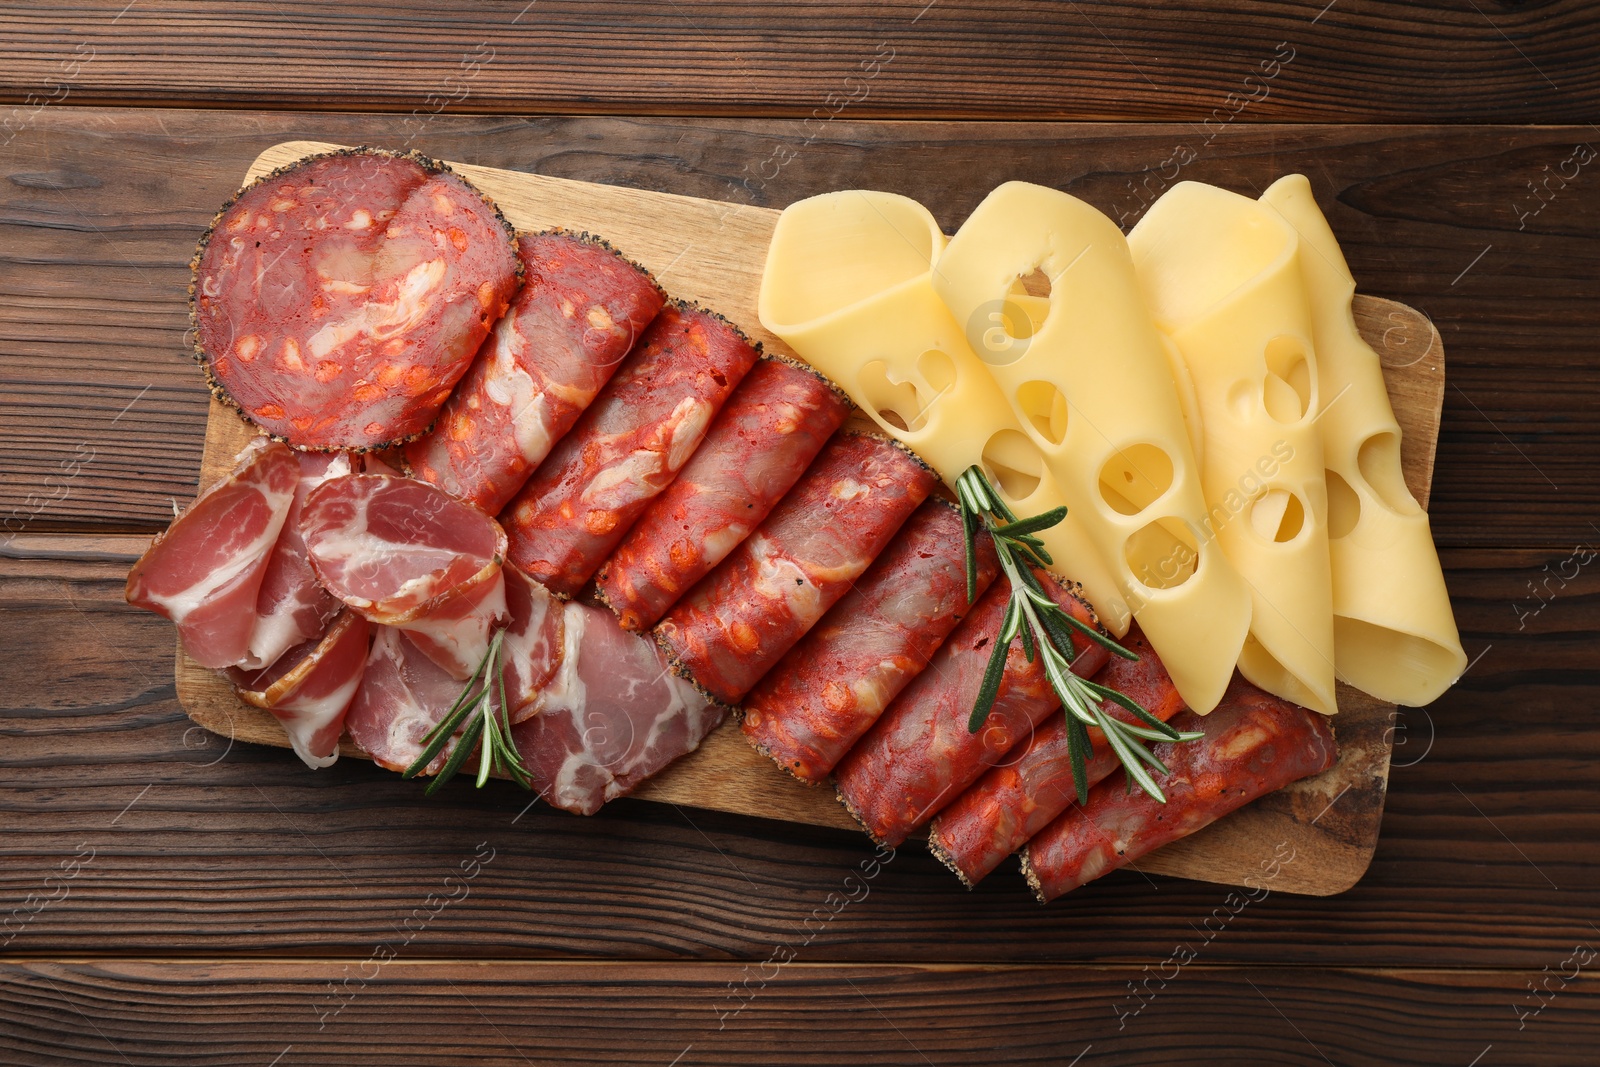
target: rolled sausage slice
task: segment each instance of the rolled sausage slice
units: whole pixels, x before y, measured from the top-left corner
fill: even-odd
[[[1026,844],[1021,857],[1023,873],[1041,902],[1046,902],[1194,832],[1255,799],[1295,781],[1330,769],[1337,760],[1337,748],[1328,718],[1258,690],[1236,673],[1219,705],[1205,717],[1186,712],[1172,719],[1173,727],[1205,734],[1193,742],[1157,744],[1152,748],[1171,773],[1155,776],[1168,800],[1163,806],[1141,790],[1126,791],[1122,772],[1094,787],[1085,808],[1071,807]]]
[[[852,589],[827,614],[818,625],[775,666],[744,700],[742,730],[751,744],[808,785],[821,782],[913,678],[926,668],[937,648],[968,612],[962,524],[957,508],[941,500],[929,499],[918,508]],[[997,567],[991,543],[985,538],[979,541],[979,597],[995,578]]]
[[[328,766],[337,761],[339,740],[343,732],[346,713],[363,679],[368,650],[369,622],[358,614],[345,608],[323,634],[290,649],[267,668],[251,672],[232,667],[226,672],[242,701],[267,710],[281,721],[296,754],[313,770]]]
[[[958,797],[934,819],[929,832],[929,849],[971,888],[1078,799],[1071,761],[1066,717],[1058,713],[1041,725],[1019,754],[1010,754]],[[1114,655],[1093,680],[1135,700],[1159,720],[1166,721],[1186,708],[1154,649],[1135,623],[1120,643],[1140,656],[1136,662]],[[1118,763],[1098,728],[1088,730],[1094,753],[1086,760],[1085,786],[1090,789],[1117,769]],[[1121,721],[1137,724],[1135,715],[1108,699],[1100,707]]]
[[[937,477],[924,463],[896,444],[872,434],[847,431],[836,434],[796,485],[781,500],[764,522],[662,620],[655,633],[677,668],[717,700],[735,705],[849,589],[933,488]]]
[[[276,544],[291,507],[301,471],[290,448],[258,436],[238,456],[234,470],[203,492],[151,545],[130,571],[125,592],[128,603],[167,617],[176,625],[182,645],[191,658],[205,667],[222,668],[250,661],[259,592]]]
[[[672,304],[661,311],[617,373],[500,515],[510,537],[509,560],[555,593],[570,597],[592,577],[652,499],[668,486],[704,438],[711,421],[759,355],[738,330],[715,314],[689,305]]]
[[[1045,676],[1041,656],[1027,662],[1020,633],[1011,643],[996,699],[984,724],[974,733],[967,729],[994,641],[998,635],[1011,593],[1009,581],[997,581],[940,648],[928,670],[918,675],[865,736],[834,769],[839,799],[878,843],[896,848],[1011,750],[1030,739],[1036,727],[1060,705]],[[1036,572],[1047,593],[1080,621],[1099,626],[1092,609],[1078,594],[1041,570]],[[1103,646],[1075,632],[1072,672],[1088,677],[1102,669],[1110,655]]]
[[[218,397],[273,436],[305,449],[378,449],[399,443],[426,431],[522,281],[511,229],[491,202],[442,164],[420,155],[355,149],[305,158],[256,181],[225,206],[202,239],[194,262],[193,309],[197,352]]]
[[[493,627],[507,615],[502,566],[507,536],[497,523],[479,509],[427,483],[387,474],[359,474],[326,480],[308,495],[300,522],[309,559],[324,587],[370,621],[408,630],[416,646],[455,678],[466,679],[485,656]]]
[[[524,286],[448,400],[433,430],[404,448],[413,476],[440,486],[492,514],[498,514],[606,384],[663,304],[664,296],[649,274],[591,235],[554,231],[520,237],[518,248],[527,275]]]
[[[678,599],[743,541],[799,478],[849,412],[851,402],[826,379],[804,365],[767,355],[750,371],[711,426],[703,443],[668,489],[655,499],[597,575],[598,592],[628,631],[650,629]]]

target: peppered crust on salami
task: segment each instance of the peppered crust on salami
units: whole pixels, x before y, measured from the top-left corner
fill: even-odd
[[[426,431],[522,283],[513,230],[493,203],[442,163],[417,154],[358,147],[307,157],[254,181],[220,211],[201,240],[192,266],[191,307],[196,352],[216,396],[273,436],[305,450],[375,450],[400,444]]]

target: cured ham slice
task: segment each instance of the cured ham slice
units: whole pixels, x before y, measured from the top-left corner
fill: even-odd
[[[929,849],[971,888],[1077,800],[1077,788],[1071,761],[1066,717],[1058,714],[1047,719],[1018,754],[1009,755],[952,802],[934,820],[929,831]],[[1185,709],[1183,701],[1147,638],[1135,623],[1120,644],[1139,655],[1137,662],[1114,655],[1093,680],[1131,698],[1163,723]],[[1094,752],[1086,761],[1085,786],[1091,789],[1120,766],[1099,728],[1088,728]],[[1132,712],[1108,699],[1100,706],[1112,717],[1131,724],[1139,724]]]
[[[596,577],[599,593],[627,630],[648,630],[689,589],[740,544],[794,484],[849,413],[851,402],[826,379],[803,365],[767,355],[749,372],[711,427],[706,438],[671,486],[654,500]]]
[[[1060,705],[1045,677],[1041,656],[1027,662],[1020,634],[1012,641],[997,695],[987,719],[975,734],[967,727],[1011,593],[1009,582],[995,582],[938,651],[929,669],[918,675],[865,736],[836,767],[835,778],[840,800],[878,843],[896,847],[1031,734]],[[1099,624],[1088,604],[1041,569],[1035,571],[1048,595],[1081,621],[1095,627]],[[1087,678],[1103,668],[1110,655],[1103,646],[1075,631],[1073,672]]]
[[[968,611],[962,522],[956,507],[932,498],[921,505],[857,583],[745,699],[742,731],[754,746],[804,783],[819,783],[915,676],[926,668],[935,651]],[[990,540],[979,540],[978,595],[993,581],[998,570]]]
[[[510,537],[509,560],[557,594],[572,596],[590,579],[653,498],[668,486],[701,442],[713,418],[758,357],[757,351],[735,328],[710,311],[675,303],[662,310],[614,377],[500,515]]]
[[[195,662],[215,669],[247,662],[256,621],[256,606],[264,575],[292,503],[300,472],[293,453],[281,444],[257,437],[240,453],[233,471],[202,493],[153,543],[131,570],[126,585],[126,601],[174,621],[184,649]]]
[[[442,164],[419,155],[356,149],[309,157],[257,180],[224,207],[202,239],[194,263],[193,306],[197,352],[216,394],[274,437],[307,449],[375,449],[398,443],[426,430],[521,283],[521,270],[509,227],[492,203]]]
[[[371,621],[407,629],[417,647],[458,680],[469,676],[486,653],[493,626],[506,618],[505,587],[501,566],[506,544],[504,531],[484,512],[432,485],[388,474],[360,474],[327,479],[306,497],[301,526],[311,566],[328,591]]]
[[[310,639],[282,654],[270,667],[251,672],[232,667],[227,673],[242,701],[268,710],[282,722],[293,748],[307,766],[316,769],[332,765],[338,758],[338,743],[344,727],[345,715],[362,681],[368,653],[369,622],[353,611],[343,610],[322,636]]]
[[[779,502],[767,519],[661,621],[655,632],[677,667],[717,700],[735,705],[849,589],[933,488],[937,476],[911,453],[876,435],[847,431],[835,435],[793,489]]]
[[[1329,719],[1259,690],[1236,674],[1217,708],[1204,717],[1187,712],[1172,719],[1172,726],[1205,735],[1191,742],[1154,744],[1153,751],[1171,773],[1154,775],[1168,801],[1164,806],[1141,790],[1127,791],[1123,771],[1095,786],[1085,807],[1071,807],[1030,841],[1021,855],[1024,874],[1041,902],[1046,902],[1196,831],[1253,800],[1297,780],[1330,769],[1338,755]]]
[[[504,570],[506,597],[509,620],[503,632],[503,676],[510,721],[514,724],[536,713],[538,697],[561,664],[564,644],[564,603],[555,598],[543,587],[514,568]]]
[[[248,657],[241,666],[247,669],[264,669],[294,646],[321,636],[342,608],[341,602],[319,584],[307,556],[300,525],[305,498],[313,488],[329,478],[351,473],[350,456],[296,452],[300,478],[262,580],[255,609],[257,617],[251,637]]]
[[[536,713],[513,728],[513,738],[540,795],[550,804],[578,814],[592,814],[608,801],[625,794],[676,759],[694,750],[703,738],[722,721],[726,711],[672,672],[658,647],[647,638],[623,630],[610,612],[580,602],[564,603],[564,653],[559,670],[536,699]]]
[[[463,683],[423,654],[405,632],[389,626],[377,626],[361,684],[346,716],[345,727],[352,741],[381,766],[402,773],[424,753],[424,739],[460,696]],[[448,745],[432,762],[424,773],[435,774],[447,761],[452,750]]]
[[[351,739],[385,768],[403,772],[423,754],[425,737],[462,694],[464,682],[426,656],[414,633],[379,625],[367,664],[366,677],[346,720]],[[512,569],[506,572],[505,590],[509,616],[502,640],[502,681],[512,723],[536,713],[540,695],[563,664],[564,605],[536,583]],[[425,773],[434,775],[451,756],[453,741],[430,764]],[[491,701],[498,713],[499,687],[490,687]]]
[[[606,384],[662,305],[665,296],[647,273],[589,234],[549,232],[522,236],[518,245],[526,276],[525,285],[448,400],[433,430],[404,448],[413,476],[440,486],[492,514],[498,514]]]

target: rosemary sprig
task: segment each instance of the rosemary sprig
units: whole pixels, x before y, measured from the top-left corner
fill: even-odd
[[[429,795],[456,775],[476,745],[479,752],[476,786],[482,788],[492,772],[505,774],[525,789],[531,789],[531,775],[512,742],[503,673],[503,630],[492,636],[487,653],[450,709],[423,739],[424,748],[421,754],[403,773],[403,778],[411,778],[423,772],[460,729],[456,745],[444,766],[426,788],[425,795]]]
[[[1091,745],[1087,727],[1099,727],[1130,779],[1162,804],[1166,799],[1146,765],[1166,775],[1168,769],[1141,741],[1181,742],[1200,738],[1202,734],[1181,732],[1162,722],[1126,695],[1073,674],[1070,668],[1076,655],[1072,639],[1074,630],[1103,645],[1114,654],[1136,661],[1137,655],[1066,611],[1049,596],[1031,566],[1048,567],[1054,562],[1036,534],[1061,522],[1068,512],[1064,506],[1027,519],[1019,519],[1001,498],[976,464],[959,476],[956,487],[963,519],[969,603],[976,598],[977,576],[976,537],[980,529],[987,530],[1012,592],[969,722],[969,732],[977,733],[993,709],[1011,644],[1020,634],[1025,657],[1031,663],[1041,656],[1046,677],[1067,715],[1069,754],[1080,804],[1088,802],[1085,768]],[[1129,724],[1106,713],[1101,704],[1108,700],[1132,712],[1139,724]]]

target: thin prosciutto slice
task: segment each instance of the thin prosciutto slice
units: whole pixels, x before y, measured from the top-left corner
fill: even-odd
[[[569,601],[564,605],[563,654],[559,671],[539,695],[534,715],[513,728],[513,739],[533,777],[534,787],[548,803],[578,814],[592,814],[608,801],[623,795],[679,757],[691,752],[723,720],[726,710],[672,672],[662,652],[650,639],[624,631],[609,611]]]
[[[290,510],[299,477],[299,467],[289,448],[262,437],[254,439],[239,455],[235,469],[200,495],[152,544],[130,572],[126,587],[127,602],[169,618],[177,626],[181,643],[191,658],[205,667],[225,668],[248,660],[259,592],[275,545]]]
[[[403,773],[423,753],[423,739],[443,717],[462,692],[462,682],[437,665],[414,644],[408,634],[391,626],[377,626],[361,684],[344,722],[352,741],[379,765]],[[447,761],[450,751],[447,746],[428,767],[427,773],[434,773]]]
[[[365,678],[345,721],[352,740],[382,766],[403,772],[423,753],[423,739],[461,695],[464,683],[440,667],[421,650],[415,634],[387,626],[378,626],[366,667]],[[504,629],[502,679],[513,723],[536,712],[538,695],[560,667],[563,648],[563,605],[541,586],[514,570],[506,571],[506,597],[510,618]],[[434,774],[450,756],[449,745],[426,769]],[[497,702],[499,690],[491,687],[491,699]]]
[[[304,641],[277,658],[270,666],[253,672],[232,667],[227,673],[242,701],[270,711],[282,723],[293,748],[307,766],[316,769],[333,764],[338,758],[338,743],[344,728],[345,715],[362,681],[367,657],[370,623],[355,612],[344,609],[323,635]]]
[[[263,576],[255,608],[257,617],[250,640],[248,657],[241,667],[258,670],[269,667],[294,646],[321,636],[344,605],[319,584],[308,558],[300,524],[306,496],[325,480],[351,473],[351,460],[347,454],[295,453],[300,475],[290,507]]]
[[[507,617],[502,567],[507,537],[496,522],[480,510],[429,484],[388,474],[362,474],[329,479],[308,494],[301,522],[310,563],[324,587],[370,621],[406,629],[418,648],[454,678],[466,679],[482,660],[495,625]]]

